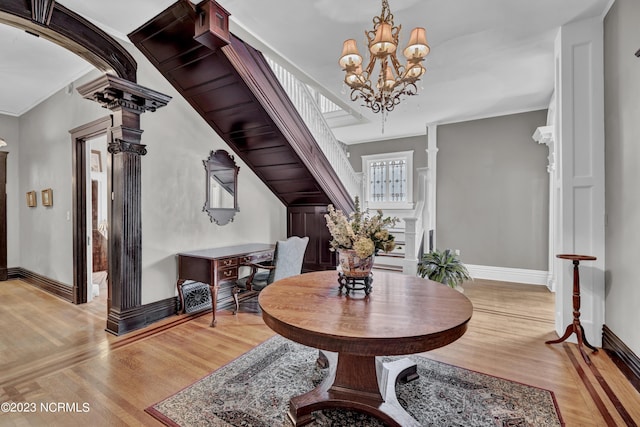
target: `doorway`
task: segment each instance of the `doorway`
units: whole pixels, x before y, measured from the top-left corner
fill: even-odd
[[[74,147],[72,151],[73,173],[73,214],[74,272],[73,299],[76,304],[85,303],[100,295],[105,296],[107,301],[110,294],[108,272],[109,236],[110,182],[110,155],[107,150],[107,129],[112,126],[112,116],[107,116],[70,131]]]
[[[88,180],[86,187],[87,197],[87,235],[87,302],[91,302],[95,297],[106,303],[109,247],[108,249],[108,180],[110,165],[107,149],[107,138],[106,133],[87,140],[88,154],[87,176]]]

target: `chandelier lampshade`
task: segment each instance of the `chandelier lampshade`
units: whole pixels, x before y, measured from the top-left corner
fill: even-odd
[[[403,52],[404,56],[408,59],[413,59],[424,58],[430,52],[430,48],[427,43],[426,36],[426,32],[425,28],[414,28],[411,33],[409,42],[407,46]]]
[[[417,95],[417,88],[415,84],[426,71],[422,63],[431,50],[427,42],[425,28],[419,27],[415,28],[411,31],[408,44],[402,52],[407,61],[405,66],[401,65],[396,55],[401,27],[394,25],[393,15],[390,11],[387,0],[382,0],[382,11],[380,15],[373,18],[373,30],[365,31],[370,56],[368,62],[365,66],[354,39],[344,40],[342,54],[339,59],[339,63],[345,73],[344,83],[351,89],[351,100],[356,101],[360,100],[375,113],[392,111],[400,102],[403,96]]]
[[[385,91],[389,91],[389,92],[393,90],[396,84],[396,79],[393,74],[393,73],[390,68],[391,67],[386,67],[385,75],[383,83],[383,90]]]
[[[383,57],[387,55],[395,53],[397,46],[397,36],[394,40],[392,33],[392,25],[383,21],[379,26],[375,32],[375,38],[371,43],[369,49],[372,55],[379,57]]]
[[[409,62],[406,67],[405,78],[408,81],[412,80],[416,81],[425,73],[426,69],[419,63],[411,63]]]
[[[363,86],[365,82],[362,76],[362,66],[357,66],[353,72],[346,74],[345,79],[345,83],[350,87],[355,88]]]
[[[346,69],[348,67],[357,67],[361,65],[362,61],[362,57],[359,53],[357,47],[356,41],[353,39],[349,39],[344,41],[343,46],[343,51],[339,61],[340,66]]]

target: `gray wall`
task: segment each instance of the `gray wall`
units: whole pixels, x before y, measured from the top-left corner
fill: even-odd
[[[640,281],[636,268],[640,246],[640,192],[638,188],[640,181],[640,59],[633,55],[640,47],[640,3],[636,0],[616,0],[604,21],[605,101],[605,184],[607,220],[606,224],[605,299],[605,323],[636,355],[640,355],[640,335],[637,330],[640,323]]]
[[[174,97],[168,105],[154,113],[146,113],[141,117],[142,142],[147,145],[148,153],[142,159],[142,303],[148,303],[175,296],[177,269],[175,254],[183,251],[251,242],[272,242],[286,237],[286,210],[282,204],[250,170],[243,162],[236,158],[236,163],[240,166],[238,195],[240,210],[233,223],[222,227],[210,222],[208,215],[202,211],[205,195],[205,174],[202,161],[208,157],[211,150],[230,149],[192,108],[133,46],[127,45],[138,63],[138,83]],[[19,238],[9,244],[9,254],[20,253],[20,258],[9,258],[9,267],[22,267],[67,284],[72,285],[72,234],[71,221],[67,220],[67,211],[72,215],[71,196],[71,140],[68,130],[110,113],[94,102],[82,99],[75,90],[70,93],[63,89],[19,118],[19,197],[11,199],[9,210],[18,205],[20,222],[11,217],[8,227],[19,229]],[[53,188],[53,207],[45,208],[41,205],[40,190]],[[38,207],[27,209],[24,194],[29,190],[38,191]],[[100,75],[97,71],[79,81],[76,85]],[[18,161],[11,153],[9,161]]]
[[[418,188],[417,183],[418,176],[415,168],[427,167],[427,135],[388,140],[384,140],[366,143],[348,145],[347,149],[350,155],[349,159],[353,169],[357,172],[362,172],[362,156],[367,155],[379,154],[414,150],[413,159],[414,172],[413,181],[413,198],[414,202],[418,199],[417,192]]]
[[[73,215],[71,198],[72,180],[72,146],[69,130],[96,119],[107,115],[108,111],[86,101],[74,90],[68,91],[65,87],[20,117],[20,154],[19,181],[20,195],[30,191],[36,191],[37,199],[37,207],[27,207],[23,200],[19,200],[20,222],[20,266],[29,270],[69,285],[73,284],[73,266],[72,221],[67,219],[67,211],[70,219]],[[47,188],[53,189],[53,207],[43,207],[41,197],[41,191]],[[101,75],[96,72],[81,79],[78,84]]]
[[[437,191],[437,249],[460,249],[462,262],[475,265],[540,270],[547,270],[548,258],[548,197],[547,147],[536,143],[532,138],[535,129],[546,124],[546,110],[438,126]]]

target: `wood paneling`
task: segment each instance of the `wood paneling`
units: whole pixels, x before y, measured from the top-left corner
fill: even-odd
[[[333,204],[346,211],[353,210],[353,202],[266,62],[262,54],[231,34],[229,45],[213,50],[197,42],[193,37],[196,19],[193,7],[187,2],[179,1],[129,35],[130,39],[160,71],[193,107],[286,206],[323,205]]]
[[[303,266],[303,272],[335,269],[337,264],[336,254],[330,251],[329,241],[332,240],[323,215],[327,213],[327,206],[292,206],[287,209],[288,223],[288,236],[308,236],[310,240],[305,255]]]
[[[335,255],[329,252],[329,235],[323,216],[329,203],[345,211],[353,211],[353,202],[346,190],[260,52],[231,34],[228,45],[214,50],[200,44],[193,37],[196,19],[193,7],[187,2],[179,1],[129,35],[132,41],[191,105],[281,201],[288,209],[288,235],[308,236],[310,240],[303,267],[303,271],[335,269]]]

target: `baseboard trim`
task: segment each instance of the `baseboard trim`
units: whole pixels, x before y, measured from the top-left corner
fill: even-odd
[[[73,287],[33,272],[21,267],[13,267],[8,269],[8,279],[21,279],[33,286],[57,296],[66,301],[73,303]]]
[[[128,332],[145,327],[153,323],[173,315],[177,314],[177,297],[173,297],[139,306],[122,312],[111,310],[107,317],[107,331],[116,335],[121,335]],[[13,267],[7,269],[8,279],[21,279],[35,287],[55,295],[66,301],[73,303],[73,287],[64,284],[30,271],[21,267]]]
[[[640,359],[634,352],[630,350],[622,340],[618,337],[605,325],[603,325],[602,346],[615,364],[636,389],[640,392]]]
[[[147,304],[123,311],[110,310],[107,319],[107,324],[106,331],[116,335],[121,335],[147,326],[155,322],[177,313],[177,297],[172,297]]]
[[[546,271],[523,269],[499,267],[476,265],[465,264],[472,277],[480,279],[502,281],[546,286],[548,279],[548,272]]]

